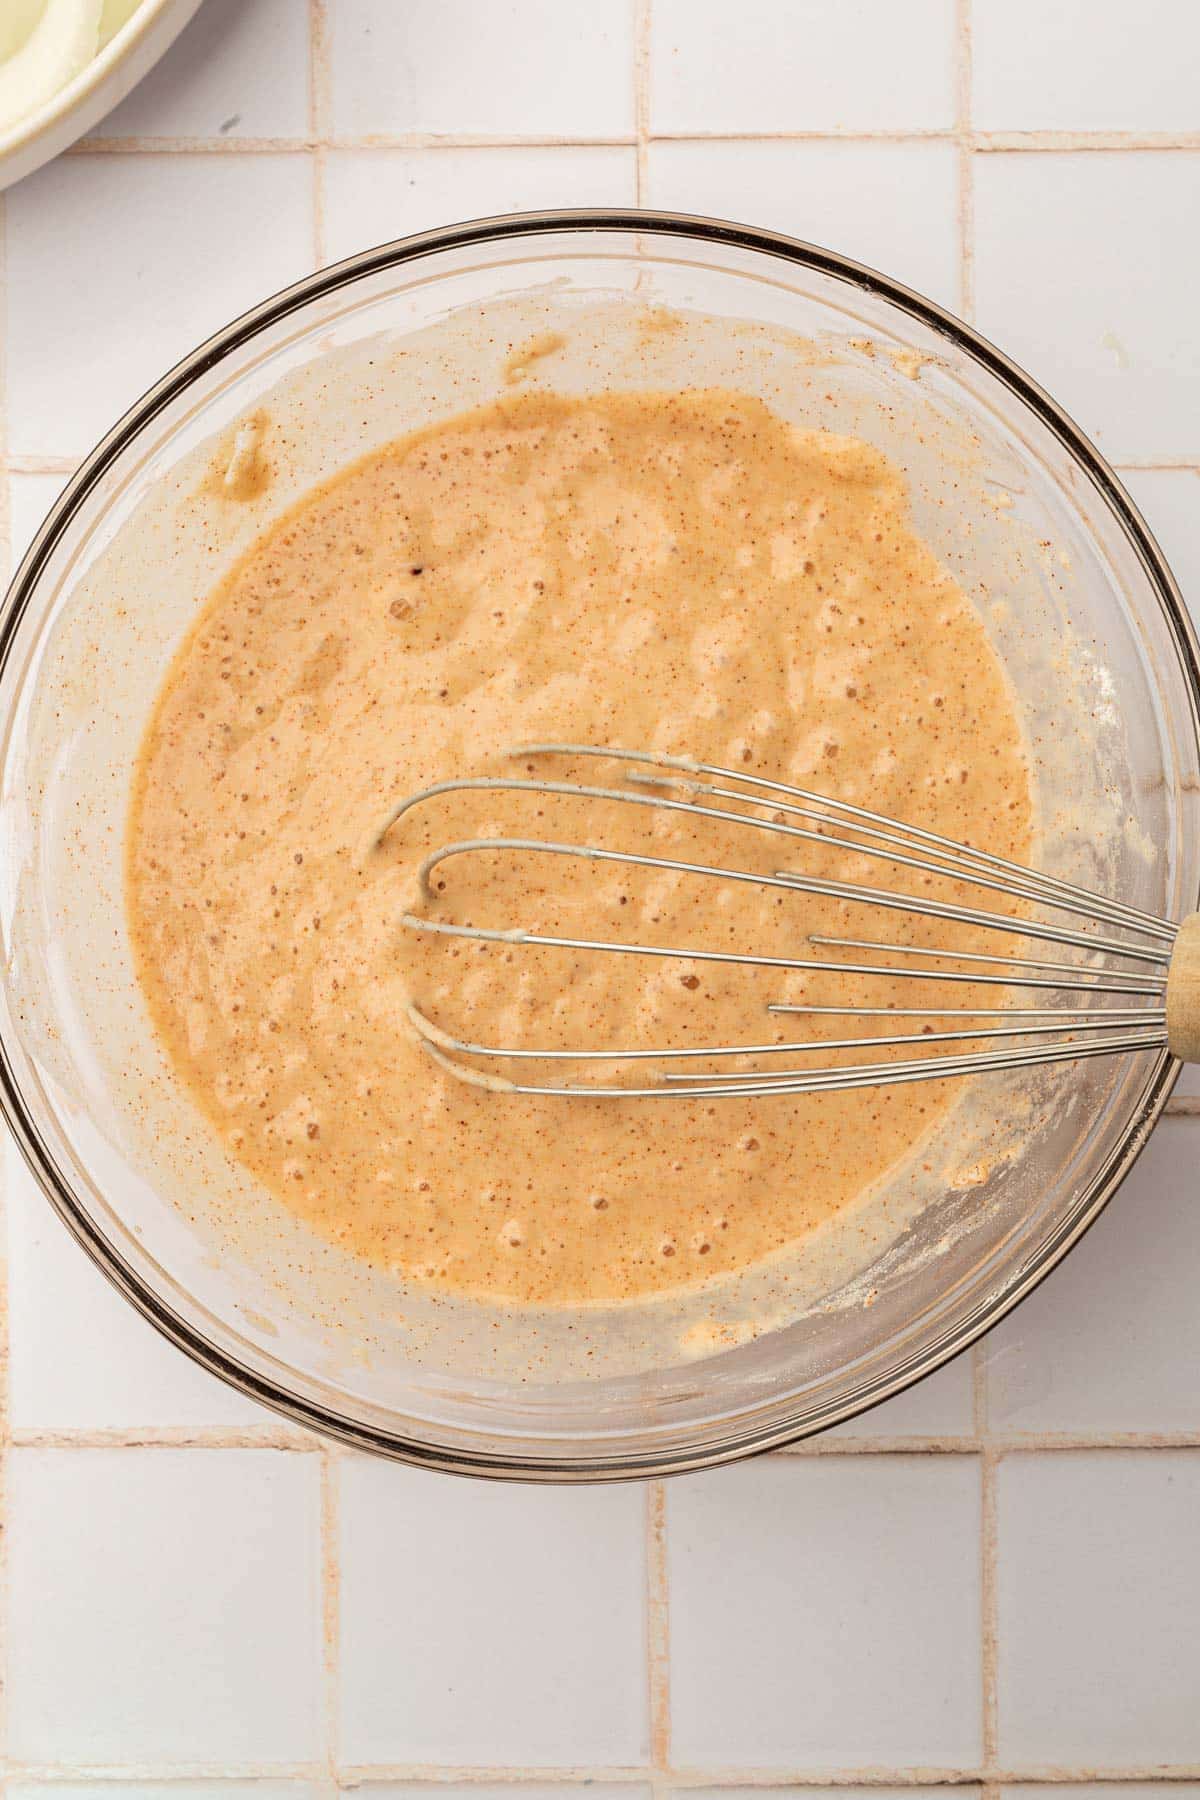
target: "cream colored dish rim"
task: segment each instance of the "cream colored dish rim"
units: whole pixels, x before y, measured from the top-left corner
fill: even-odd
[[[134,81],[143,79],[195,13],[202,0],[141,0],[139,7],[89,65],[42,106],[10,130],[0,134],[0,186],[5,178],[5,165],[9,158],[33,149],[41,138],[70,122],[71,116],[99,94],[105,85],[145,44],[157,25],[173,13],[178,15],[174,30],[166,36]],[[102,113],[80,124],[79,136],[122,100],[130,89],[114,89],[112,100]],[[64,148],[74,139],[69,137],[58,148]]]

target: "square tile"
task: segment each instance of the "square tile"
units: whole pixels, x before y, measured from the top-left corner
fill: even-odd
[[[774,228],[844,253],[889,274],[953,308],[959,301],[956,152],[947,144],[657,142],[648,150],[648,205],[691,211]]]
[[[979,1584],[980,1482],[978,1465],[972,1456],[777,1457],[669,1484],[667,1539],[671,1587],[673,1757],[682,1765],[759,1767],[970,1766],[981,1756],[980,1601]]]
[[[652,14],[651,129],[669,134],[927,130],[951,126],[955,115],[956,18],[953,0],[906,0],[902,6],[874,0],[806,0],[803,5],[764,0],[655,0]]]
[[[1200,50],[1200,16],[1191,0],[1142,0],[1136,7],[1119,0],[972,0],[972,124],[985,131],[1038,129],[1172,132],[1195,130],[1198,118],[1194,73]]]
[[[16,454],[77,454],[87,450],[146,388],[212,331],[312,268],[311,174],[305,158],[293,156],[194,156],[175,155],[62,157],[7,193],[8,351],[9,448]]]
[[[975,280],[979,328],[1031,371],[1112,457],[1200,461],[1200,347],[1192,296],[1200,265],[1200,246],[1179,225],[1200,210],[1200,152],[989,153],[975,157]]]
[[[336,0],[329,10],[333,127],[336,135],[451,134],[587,137],[622,135],[633,132],[633,0],[491,0],[485,5],[468,0]]]
[[[1100,1219],[1060,1267],[987,1339],[984,1348],[990,1426],[996,1431],[1166,1432],[1200,1429],[1200,1311],[1195,1298],[1200,1265],[1200,1208],[1196,1203],[1196,1170],[1200,1157],[1200,1118],[1161,1119],[1146,1150]]]
[[[163,1337],[111,1286],[53,1212],[6,1131],[4,1153],[9,1269],[9,1401],[11,1422],[17,1429],[127,1428],[280,1425],[277,1418],[203,1370]]]
[[[67,477],[54,474],[16,474],[9,477],[9,564],[0,574],[7,578],[14,573],[46,515],[65,485]]]
[[[460,1481],[353,1457],[342,1465],[340,1524],[342,1636],[341,1673],[341,1755],[348,1764],[446,1762],[498,1766],[631,1765],[647,1760],[644,1491],[640,1488],[543,1488]]]
[[[1200,1761],[1200,1708],[1196,1703],[1200,1645],[1200,1451],[1049,1452],[1004,1458],[998,1473],[998,1755],[1003,1766],[1078,1765],[1115,1769]]]
[[[309,10],[304,0],[206,0],[198,14],[159,63],[126,100],[95,128],[92,137],[304,138],[309,130]]]
[[[468,219],[515,211],[569,205],[631,206],[636,198],[636,164],[632,147],[538,147],[356,151],[331,153],[326,171],[326,252],[334,260],[399,236]]]
[[[8,1661],[8,1751],[15,1760],[36,1763],[296,1763],[314,1760],[320,1748],[319,1476],[316,1456],[267,1451],[140,1449],[15,1450],[9,1463],[9,1628],[19,1652]]]
[[[929,1438],[968,1436],[974,1431],[973,1369],[971,1352],[967,1352],[897,1396],[824,1434],[829,1437],[860,1439]]]

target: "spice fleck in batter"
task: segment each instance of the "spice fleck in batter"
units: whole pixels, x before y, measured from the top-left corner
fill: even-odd
[[[521,741],[570,740],[679,753],[812,786],[1020,859],[1030,847],[1031,785],[1010,691],[976,612],[913,532],[901,474],[868,444],[795,430],[755,400],[718,391],[583,398],[517,394],[409,437],[349,468],[274,524],[212,595],[171,669],[139,758],[128,846],[128,904],[140,979],[170,1060],[233,1154],[321,1235],[408,1278],[511,1302],[574,1303],[646,1296],[746,1267],[795,1243],[905,1157],[955,1098],[949,1083],[762,1099],[570,1100],[491,1094],[461,1084],[432,1063],[405,1023],[409,998],[446,1031],[490,1044],[601,1049],[846,1037],[846,1019],[768,1014],[769,1000],[907,1007],[948,1003],[933,983],[469,943],[405,930],[418,860],[437,844],[478,835],[540,835],[768,872],[789,865],[838,879],[910,889],[923,878],[858,854],[637,808],[522,795],[461,794],[417,808],[364,856],[375,825],[404,792],[459,774],[527,772],[504,752]],[[497,855],[457,859],[439,868],[433,914],[460,922],[805,957],[811,931],[931,944],[947,934],[895,913],[680,874]],[[536,772],[611,785],[619,771],[565,760]],[[995,991],[966,985],[952,1004],[995,1005]],[[616,1064],[586,1064],[575,1077],[613,1080]],[[521,1079],[553,1079],[562,1070],[521,1063]]]

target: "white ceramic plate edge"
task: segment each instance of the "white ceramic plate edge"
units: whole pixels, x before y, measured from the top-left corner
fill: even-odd
[[[41,108],[9,132],[0,134],[0,191],[55,157],[105,117],[153,67],[197,11],[202,0],[142,0],[141,6],[86,69]]]

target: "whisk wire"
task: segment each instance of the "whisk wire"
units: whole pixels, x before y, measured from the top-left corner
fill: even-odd
[[[454,1060],[434,1042],[424,1039],[428,1054],[459,1081],[490,1091],[546,1097],[580,1097],[604,1099],[749,1097],[827,1092],[867,1086],[897,1085],[1016,1068],[1023,1068],[1122,1052],[1166,1047],[1164,1030],[1152,1038],[1132,1033],[1082,1042],[1042,1045],[956,1057],[933,1057],[782,1075],[739,1078],[727,1075],[685,1087],[667,1075],[655,1086],[637,1087],[626,1084],[543,1084],[514,1081],[491,1072],[481,1072]]]
[[[1173,939],[1179,927],[1172,923],[1083,887],[972,846],[965,845],[926,828],[898,820],[844,800],[773,779],[684,757],[676,757],[660,752],[563,743],[545,743],[512,747],[508,754],[515,758],[546,754],[570,757],[599,757],[614,761],[714,776],[757,787],[774,794],[787,794],[849,819],[856,819],[970,860],[1018,880],[1033,882],[1046,892],[1053,891],[1128,920],[1154,936]]]
[[[418,1034],[444,1050],[461,1055],[537,1061],[654,1061],[704,1059],[732,1056],[765,1056],[890,1048],[897,1046],[1027,1036],[1032,1031],[1056,1035],[1112,1029],[1115,1024],[1161,1029],[1161,1015],[1152,1010],[1134,1011],[1106,1008],[1102,1015],[1042,1013],[1036,1015],[1054,1022],[1033,1027],[1026,1022],[995,1028],[966,1028],[950,1031],[797,1042],[599,1049],[553,1049],[480,1044],[450,1036],[410,1002],[407,1016]],[[682,1080],[711,1080],[711,1073],[670,1077]],[[979,1016],[967,1008],[961,1017]],[[998,1016],[999,1009],[987,1016]]]
[[[846,802],[778,781],[683,757],[571,744],[536,744],[515,749],[512,756],[602,757],[634,766],[625,779],[654,793],[545,779],[487,776],[442,781],[404,798],[392,808],[364,847],[368,855],[407,812],[439,797],[460,792],[521,793],[654,808],[730,827],[747,827],[1004,895],[1022,908],[1037,906],[1088,920],[1121,938],[1031,917],[779,869],[770,873],[534,837],[482,836],[446,843],[425,856],[417,872],[423,900],[435,903],[444,884],[432,882],[433,872],[451,859],[478,853],[541,854],[803,893],[1042,942],[1082,953],[1085,960],[1056,960],[812,933],[806,941],[815,949],[856,950],[888,957],[885,962],[772,955],[550,934],[517,927],[495,928],[404,913],[403,924],[413,930],[473,941],[803,972],[1046,991],[1064,999],[1054,1006],[902,1008],[771,1002],[771,1014],[937,1020],[942,1028],[796,1042],[600,1049],[486,1045],[455,1037],[411,1004],[409,1022],[428,1053],[457,1079],[494,1092],[602,1098],[704,1097],[800,1094],[932,1080],[1167,1047],[1167,995],[1178,926],[1064,880]],[[596,1080],[578,1083],[517,1081],[481,1065],[502,1062],[673,1064],[685,1061],[922,1049],[966,1042],[990,1047],[830,1066],[694,1072],[663,1066],[653,1087]],[[772,811],[769,818],[706,804],[715,799]],[[1147,965],[1139,971],[1112,966],[1101,958]],[[1094,996],[1110,996],[1120,1004],[1093,1005]]]
[[[850,938],[810,932],[807,941],[814,946],[823,947],[870,949],[896,955],[945,960],[948,956],[957,962],[1001,964],[1006,967],[1045,971],[1073,969],[1078,966],[1052,961],[982,952],[970,952],[959,949],[936,948],[898,943],[893,941]],[[1137,983],[1151,982],[1152,987],[1165,985],[1166,976],[1140,972],[1106,969],[1105,974],[1115,980]],[[1020,929],[1015,921],[1013,929]]]
[[[987,876],[980,873],[981,861],[971,853],[959,855],[939,849],[930,857],[915,857],[910,854],[892,854],[864,843],[859,847],[863,854],[885,856],[887,860],[952,879],[965,880],[984,888],[1074,912],[1080,916],[1105,918],[1110,923],[1166,939],[1174,935],[1164,929],[1154,934],[1127,918],[1124,909],[1099,897],[1091,905],[1034,875],[1028,878]],[[818,821],[830,818],[813,807],[740,793],[735,789],[674,777],[655,776],[636,770],[627,775],[629,782],[732,800]],[[913,845],[897,832],[888,832],[852,821],[841,822],[840,829],[856,831],[881,843],[911,852]],[[855,848],[855,842],[822,832],[817,836],[834,847]]]
[[[1151,996],[1161,994],[1163,983],[1139,978],[1139,985],[1107,979],[1075,980],[1030,976],[1014,981],[1012,976],[941,970],[909,969],[868,963],[769,956],[743,952],[712,951],[689,946],[658,946],[612,940],[578,938],[513,929],[491,929],[432,920],[406,912],[401,921],[409,929],[475,940],[555,948],[824,973],[850,973],[904,979],[934,980],[1004,987],[1018,986],[1059,991]],[[1072,964],[1046,965],[1073,974],[1078,973]],[[954,951],[943,953],[953,958]]]
[[[1135,946],[1034,921],[1016,921],[1011,917],[931,899],[777,870],[773,876],[609,850],[598,846],[498,836],[470,838],[443,846],[422,859],[417,880],[426,899],[434,897],[430,881],[434,869],[456,856],[484,851],[523,850],[784,887],[893,910],[912,912],[1009,932],[1019,928],[1024,935],[1142,961],[1169,963],[1169,950]],[[928,861],[834,836],[658,795],[648,796],[581,784],[484,777],[441,783],[410,797],[391,813],[378,832],[377,842],[416,803],[455,791],[529,792],[653,807],[785,835],[791,838],[878,857],[899,865],[944,877],[949,872]],[[1078,915],[1087,910],[1075,901],[1055,897],[1041,902]],[[989,878],[974,877],[974,884],[1003,893],[1004,885]]]

